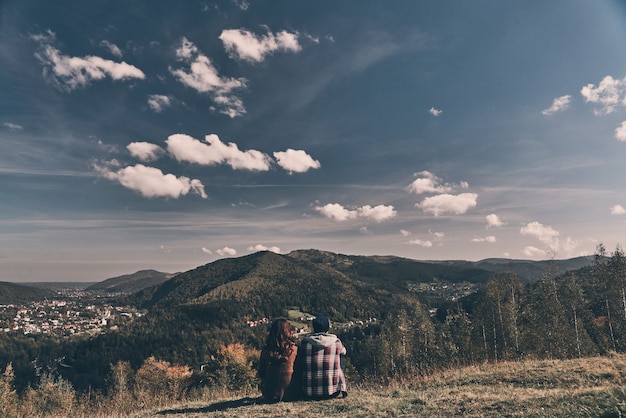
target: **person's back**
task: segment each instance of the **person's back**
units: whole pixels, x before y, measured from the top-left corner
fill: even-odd
[[[286,320],[279,318],[273,323],[265,345],[261,352],[258,374],[261,381],[260,387],[263,397],[266,401],[273,402],[285,400],[291,400],[297,397],[293,390],[289,390],[293,372],[294,364],[298,348],[292,340],[292,331],[291,326]]]
[[[319,317],[313,322],[314,333],[303,339],[298,350],[295,374],[300,381],[302,393],[305,397],[313,399],[323,399],[332,398],[340,395],[347,396],[345,377],[341,365],[341,355],[346,354],[346,350],[339,338],[335,335],[327,333],[329,326],[328,320],[324,317]]]

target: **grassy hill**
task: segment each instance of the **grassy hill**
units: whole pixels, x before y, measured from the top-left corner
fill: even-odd
[[[226,394],[206,394],[204,399],[130,415],[136,417],[160,415],[175,417],[255,417],[280,416],[315,417],[325,416],[348,417],[383,417],[392,416],[449,417],[453,416],[478,417],[618,417],[626,415],[626,389],[623,384],[626,374],[626,355],[613,355],[608,357],[598,357],[569,360],[554,360],[511,362],[485,364],[440,372],[427,377],[416,377],[411,381],[370,384],[351,388],[348,398],[329,401],[304,401],[275,404],[262,404],[258,393]]]

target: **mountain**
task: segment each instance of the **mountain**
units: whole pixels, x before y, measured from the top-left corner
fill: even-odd
[[[274,317],[284,315],[287,307],[296,307],[304,312],[323,312],[338,320],[376,316],[411,297],[406,289],[398,285],[381,287],[378,282],[357,279],[323,263],[314,263],[304,258],[293,257],[265,251],[238,258],[223,259],[180,274],[157,286],[145,289],[132,296],[133,303],[143,308],[167,309],[176,306],[214,320],[227,322],[236,317]]]
[[[143,289],[160,284],[173,277],[177,274],[166,273],[153,270],[142,270],[135,273],[114,277],[92,285],[86,288],[86,290],[95,291],[102,291],[114,293],[133,293],[141,291]]]
[[[0,304],[8,304],[23,303],[50,298],[56,297],[53,291],[26,285],[7,282],[0,282]]]
[[[294,251],[285,255],[265,251],[237,258],[222,259],[180,274],[158,285],[144,289],[132,296],[132,303],[140,307],[165,309],[176,306],[202,311],[209,316],[213,315],[224,319],[241,316],[284,316],[286,307],[296,307],[304,312],[325,312],[342,319],[350,319],[381,315],[401,303],[415,303],[415,295],[409,291],[410,283],[484,283],[497,272],[513,272],[528,282],[538,281],[547,270],[562,274],[564,269],[576,269],[591,264],[591,258],[540,262],[498,259],[483,260],[478,262],[458,261],[419,261],[393,256],[353,256],[311,249]]]
[[[537,281],[547,274],[560,275],[569,271],[578,270],[593,264],[593,256],[581,256],[575,258],[560,260],[543,260],[539,261],[496,258],[486,259],[474,262],[466,261],[431,261],[434,263],[461,268],[468,268],[472,267],[492,273],[500,273],[507,272],[515,274],[523,281],[532,283]]]

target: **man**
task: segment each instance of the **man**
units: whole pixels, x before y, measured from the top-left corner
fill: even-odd
[[[323,316],[318,316],[312,321],[313,333],[305,338],[300,344],[295,364],[294,377],[300,385],[304,396],[310,399],[327,399],[334,398],[340,395],[347,396],[345,377],[341,365],[341,355],[346,355],[346,350],[339,338],[335,335],[327,333],[330,327],[329,320]]]

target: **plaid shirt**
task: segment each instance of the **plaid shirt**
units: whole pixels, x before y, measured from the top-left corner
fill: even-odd
[[[346,350],[339,338],[332,334],[322,333],[315,333],[304,339],[301,343],[298,352],[295,375],[300,381],[304,396],[311,398],[329,398],[346,391],[346,386],[344,374],[341,368],[341,355],[345,354]]]

